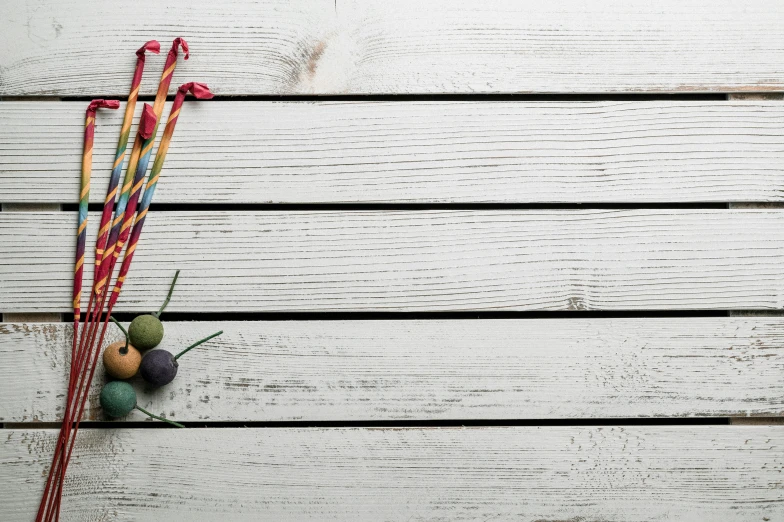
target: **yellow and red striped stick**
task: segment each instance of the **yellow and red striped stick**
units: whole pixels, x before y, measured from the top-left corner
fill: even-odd
[[[146,173],[157,132],[158,124],[161,118],[166,98],[177,62],[178,52],[180,45],[185,53],[184,60],[189,58],[189,49],[187,43],[181,38],[176,38],[168,55],[157,93],[153,108],[156,118],[156,122],[151,135],[142,143],[139,149],[138,163],[134,164],[133,153],[131,159],[126,176],[126,181],[133,176],[130,186],[126,183],[122,191],[130,190],[129,195],[126,200],[126,205],[121,208],[119,202],[108,244],[103,256],[95,289],[98,295],[108,283],[117,259],[130,232],[129,228],[136,210],[142,183]],[[131,171],[135,167],[135,176]],[[136,142],[133,150],[137,149]]]
[[[125,154],[133,116],[142,78],[147,50],[156,54],[160,52],[160,45],[155,39],[147,42],[136,52],[137,62],[130,88],[113,167],[104,204],[96,245],[96,275],[108,234],[108,223],[114,210],[116,194]],[[78,323],[80,319],[80,310],[75,307],[74,314],[74,331],[71,370],[69,380],[69,390],[63,424],[66,442],[70,431],[70,423],[66,424],[70,417],[73,383],[77,377],[80,366],[77,350],[78,328]],[[94,292],[91,291],[88,306],[88,316],[93,304]],[[54,473],[60,473],[59,466],[54,467],[50,471],[50,479]],[[55,458],[59,452],[64,459],[65,453],[58,445]],[[83,337],[89,323],[87,320],[82,333]],[[44,496],[48,494],[48,481]],[[63,486],[60,482],[58,489]]]
[[[143,132],[138,132],[134,143],[122,189],[117,204],[109,237],[94,279],[93,289],[95,304],[92,310],[88,310],[86,322],[89,326],[83,329],[78,358],[89,365],[90,378],[79,382],[76,397],[80,399],[83,388],[89,388],[99,350],[94,347],[108,288],[108,283],[132,222],[144,176],[147,168],[147,161],[154,142],[158,121],[163,110],[169,88],[177,62],[178,52],[181,46],[185,54],[185,59],[189,58],[189,47],[183,38],[175,38],[166,60],[153,107],[146,105],[140,127]],[[81,410],[75,418],[77,430],[81,415]],[[108,320],[108,314],[104,324],[104,331]],[[146,157],[141,153],[146,149]]]
[[[59,518],[59,507],[65,473],[73,446],[75,441],[76,431],[84,409],[84,403],[92,378],[97,357],[90,357],[91,352],[96,354],[100,352],[100,342],[97,349],[90,344],[94,338],[100,312],[103,308],[104,300],[100,299],[100,308],[88,309],[84,327],[82,331],[82,343],[87,339],[88,345],[80,344],[72,358],[71,371],[66,409],[61,432],[62,448],[58,446],[57,451],[62,456],[59,465],[59,475],[55,480],[55,490],[47,505],[43,520],[48,521]],[[154,125],[154,116],[151,106],[145,103],[137,133],[144,139],[149,136]],[[94,292],[91,292],[90,304],[96,303]],[[85,363],[91,363],[91,368],[85,368]],[[89,372],[89,380],[85,376],[85,371]],[[92,315],[93,322],[87,322]],[[74,429],[72,436],[70,431],[73,425]],[[78,315],[75,315],[75,321],[78,321]],[[95,315],[96,309],[98,313],[97,319]]]
[[[74,327],[74,349],[80,314],[81,298],[81,290],[83,279],[83,270],[86,240],[86,229],[88,222],[88,211],[90,184],[92,168],[93,145],[94,139],[96,113],[99,108],[106,108],[115,109],[119,108],[119,101],[113,100],[96,99],[89,104],[86,113],[83,153],[81,172],[80,195],[78,218],[77,243],[73,291]]]
[[[143,45],[136,53],[137,57],[137,63],[132,81],[120,134],[113,167],[104,204],[95,253],[95,267],[99,268],[105,246],[108,238],[109,224],[115,205],[116,196],[133,118],[143,73],[145,61],[145,52],[149,51],[158,54],[160,50],[159,42],[152,40]],[[93,278],[97,278],[97,269]]]
[[[92,163],[95,121],[98,108],[106,108],[115,109],[119,108],[119,101],[113,100],[95,99],[90,102],[86,111],[83,152],[81,171],[77,234],[73,290],[74,331],[72,347],[72,362],[75,357],[81,302],[81,292],[83,281],[83,270],[86,241],[86,230],[88,222],[88,210]],[[52,464],[52,469],[56,468],[61,462],[64,446],[67,440],[67,436],[64,429],[61,430]],[[54,474],[50,471],[44,495],[39,511],[40,516]],[[65,429],[65,418],[63,426]]]
[[[165,159],[186,94],[190,92],[198,99],[211,99],[213,95],[206,84],[191,82],[180,86],[176,95],[158,148],[153,166],[144,190],[143,196],[135,218],[127,249],[109,301],[108,309],[110,313],[120,294],[125,278],[130,266],[145,220]]]
[[[116,195],[130,131],[143,73],[146,55],[146,50],[158,54],[160,50],[160,45],[155,39],[145,43],[141,48],[136,51],[137,61],[129,93],[119,138],[113,167],[107,190],[107,194],[103,207],[96,245],[96,253],[95,257],[96,275],[108,235],[108,225],[114,210]],[[78,334],[78,325],[80,318],[80,309],[74,304],[74,328],[72,354],[72,361],[69,386],[75,377],[77,368],[76,357]],[[91,309],[94,293],[90,291],[90,298],[87,309]],[[66,410],[66,417],[69,410],[67,403]],[[84,239],[81,243],[84,247]]]

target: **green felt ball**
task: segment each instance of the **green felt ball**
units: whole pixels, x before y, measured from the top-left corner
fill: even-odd
[[[140,350],[146,350],[156,347],[161,341],[164,335],[164,328],[160,320],[152,315],[148,314],[136,317],[130,324],[128,331],[129,339],[131,344]]]
[[[134,409],[136,405],[137,399],[136,393],[132,386],[126,382],[120,381],[110,381],[103,388],[100,395],[100,403],[103,410],[109,417],[124,417]]]

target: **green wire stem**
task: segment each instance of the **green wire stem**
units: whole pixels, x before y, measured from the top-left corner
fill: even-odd
[[[110,316],[110,320],[117,325],[117,327],[121,330],[125,337],[125,346],[119,350],[119,354],[120,353],[124,355],[128,353],[129,339],[128,334],[126,330],[117,320]]]
[[[223,332],[222,330],[215,333],[193,344],[182,351],[174,357],[175,361],[180,357],[193,348],[209,340],[222,334]]]
[[[157,415],[155,415],[148,411],[137,405],[134,407],[152,418],[165,422],[179,428],[185,428],[185,426],[181,424],[176,422]]]
[[[172,296],[173,290],[179,276],[180,270],[177,270],[174,277],[169,289],[168,294],[161,308],[157,312],[153,314],[157,319],[164,310],[168,304]]]

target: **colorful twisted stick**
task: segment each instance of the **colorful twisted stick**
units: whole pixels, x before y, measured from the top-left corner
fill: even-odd
[[[213,95],[206,84],[192,82],[181,85],[178,90],[174,101],[158,148],[153,166],[144,190],[144,193],[135,218],[127,249],[109,301],[108,309],[111,310],[119,297],[125,278],[130,266],[145,220],[165,159],[186,94],[190,92],[198,99],[211,99]]]
[[[100,293],[108,282],[117,259],[127,239],[133,216],[135,212],[141,187],[148,165],[166,98],[177,62],[178,50],[181,45],[185,54],[184,59],[189,59],[189,51],[187,43],[181,38],[176,38],[168,54],[157,92],[153,108],[156,118],[156,122],[151,135],[140,146],[140,157],[137,164],[133,165],[133,154],[128,166],[127,181],[133,167],[135,167],[135,175],[132,180],[126,206],[121,210],[119,202],[107,248],[104,252],[95,289],[96,293]],[[125,193],[127,184],[122,188]],[[135,142],[134,149],[138,148]]]
[[[97,360],[97,356],[90,357],[90,354],[99,354],[100,342],[97,348],[91,344],[94,339],[100,313],[103,307],[104,299],[100,299],[100,308],[93,308],[93,319],[92,324],[86,322],[82,332],[82,343],[87,339],[87,344],[80,344],[72,360],[71,373],[69,384],[67,405],[61,432],[62,448],[57,448],[61,460],[59,464],[60,472],[56,486],[56,491],[49,501],[42,520],[48,521],[59,517],[59,508],[64,477],[74,444],[78,426],[82,416],[85,404],[86,394],[89,389]],[[143,139],[149,136],[154,126],[154,115],[150,106],[145,103],[137,134],[141,134]],[[88,369],[89,377],[85,376],[85,363],[91,363]],[[70,426],[74,426],[73,434],[70,433]],[[92,311],[88,309],[88,318]],[[91,295],[92,304],[95,296]],[[96,309],[98,313],[97,319],[95,315]],[[77,315],[74,321],[78,321]]]
[[[106,243],[108,238],[109,224],[114,209],[117,191],[131,128],[145,63],[145,52],[149,51],[157,54],[161,51],[159,42],[152,40],[143,45],[136,53],[137,57],[137,63],[132,81],[120,134],[113,167],[107,191],[96,245],[95,258],[96,271],[94,277],[94,283],[98,276],[98,270]]]
[[[120,133],[113,167],[108,186],[100,223],[96,245],[95,265],[94,278],[97,277],[97,272],[108,235],[108,227],[114,208],[117,189],[123,165],[124,158],[143,73],[146,55],[146,50],[158,54],[160,50],[160,44],[154,40],[147,42],[136,52],[137,62],[132,80]],[[80,318],[80,308],[74,304],[74,325],[71,369],[69,383],[69,390],[77,374],[78,364],[76,364],[77,357],[78,325]],[[90,297],[87,310],[91,310],[94,292],[90,292]],[[64,420],[68,417],[70,402],[66,407],[66,413]],[[82,247],[84,244],[84,239],[82,239]]]
[[[83,152],[81,171],[77,234],[73,290],[74,327],[72,350],[72,360],[75,359],[81,303],[81,292],[83,281],[83,270],[86,240],[86,230],[88,222],[88,210],[92,163],[95,121],[98,108],[106,108],[115,109],[119,108],[119,101],[113,100],[95,99],[90,102],[86,111]],[[39,508],[39,517],[42,513],[45,499],[55,474],[51,471],[60,467],[62,462],[63,449],[67,440],[66,430],[61,430],[46,487],[43,500]],[[73,368],[71,375],[73,378]]]
[[[75,265],[73,292],[74,326],[74,349],[80,314],[81,298],[81,290],[83,279],[83,269],[86,239],[86,229],[88,222],[88,211],[90,184],[92,168],[93,145],[95,128],[95,119],[98,108],[119,109],[119,101],[113,100],[96,99],[90,102],[86,111],[83,154],[81,172],[80,195],[78,215],[77,243]]]

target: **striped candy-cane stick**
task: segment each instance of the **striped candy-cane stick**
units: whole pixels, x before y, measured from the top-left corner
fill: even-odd
[[[153,166],[144,190],[143,196],[136,215],[125,255],[107,308],[111,310],[119,297],[125,278],[130,266],[145,220],[165,159],[186,94],[190,92],[198,99],[211,99],[213,95],[206,84],[191,82],[180,86],[174,101],[158,148]]]
[[[79,408],[82,393],[89,389],[89,382],[86,381],[85,372],[89,372],[89,366],[85,369],[85,365],[94,364],[97,360],[95,356],[91,356],[92,352],[98,353],[94,346],[94,341],[96,336],[100,318],[104,303],[104,299],[95,291],[95,282],[90,297],[90,303],[78,346],[73,355],[64,423],[70,429],[75,420],[78,424],[81,414],[76,418],[75,413]],[[155,117],[151,106],[145,103],[137,133],[136,143],[140,143],[152,132]],[[68,466],[66,461],[61,468]],[[122,197],[117,206],[123,202]],[[64,438],[68,439],[68,433]],[[59,473],[64,474],[64,470]]]
[[[146,51],[158,54],[160,50],[159,42],[152,40],[143,45],[136,53],[137,61],[131,85],[118,143],[113,167],[108,187],[99,229],[95,252],[95,267],[96,265],[94,284],[98,276],[98,271],[108,236],[110,222],[114,209],[117,191],[129,137],[144,68]]]
[[[86,236],[86,229],[88,222],[88,209],[91,173],[92,167],[93,146],[96,114],[99,108],[106,108],[115,109],[119,108],[119,100],[109,100],[97,99],[90,102],[86,111],[83,153],[81,172],[80,195],[78,218],[77,241],[74,276],[73,293],[74,325],[74,350],[80,314],[81,300],[81,291],[83,279],[83,267],[85,254]]]
[[[106,108],[115,109],[119,108],[119,100],[110,100],[96,99],[89,104],[86,113],[83,153],[81,172],[77,238],[73,290],[73,305],[74,315],[72,353],[72,363],[76,358],[78,332],[81,310],[81,291],[82,287],[86,240],[86,229],[88,222],[88,211],[90,184],[92,165],[93,147],[96,113],[99,108]],[[72,364],[72,376],[75,371]]]
[[[81,292],[82,286],[86,239],[86,229],[88,222],[88,210],[95,126],[95,117],[99,108],[106,108],[115,109],[119,108],[119,101],[113,100],[95,99],[90,102],[86,111],[83,152],[80,183],[80,195],[78,215],[77,240],[75,260],[73,291],[73,306],[74,314],[72,354],[72,360],[75,359],[81,304]],[[62,450],[67,438],[63,430],[61,430],[53,460],[52,468],[57,467],[62,458]],[[39,519],[43,514],[43,509],[50,491],[50,485],[56,473],[50,472],[38,514]]]
[[[180,45],[185,53],[184,59],[188,60],[189,52],[187,43],[181,38],[176,38],[168,54],[157,92],[153,108],[156,119],[151,135],[142,141],[138,134],[129,163],[122,192],[120,196],[106,249],[103,253],[98,275],[95,286],[95,293],[99,295],[107,283],[124,243],[128,236],[144,176],[146,172],[157,132],[158,122],[162,114],[166,98],[177,62],[178,52]]]
[[[113,100],[96,99],[90,102],[86,111],[83,152],[81,171],[79,208],[78,213],[77,243],[75,261],[73,293],[74,327],[72,353],[73,358],[76,352],[76,343],[81,310],[81,291],[82,287],[86,240],[86,229],[88,222],[88,210],[95,126],[95,117],[99,108],[119,109],[119,101]]]
[[[92,381],[101,347],[111,312],[109,307],[105,320],[101,322],[100,317],[108,294],[99,288],[95,293],[96,305],[93,314],[93,324],[85,346],[80,347],[80,356],[83,364],[88,365],[82,368],[82,379],[78,381],[78,386],[74,383],[75,393],[75,410],[72,414],[73,434],[70,438],[70,442],[66,441],[67,448],[64,452],[62,471],[63,478],[73,451],[76,436],[84,410],[88,391]],[[138,144],[149,139],[157,125],[157,120],[152,107],[145,102],[134,148],[138,151]],[[106,278],[111,274],[114,268],[121,247],[122,233],[115,237],[117,226],[113,226],[109,245],[102,261],[101,269],[106,267]],[[142,170],[137,168],[124,216],[123,224],[134,215],[143,179],[138,180],[139,175],[143,178],[146,168]],[[55,499],[53,513],[57,513],[62,493],[62,478]],[[99,337],[96,345],[95,341],[98,334],[98,330],[101,325]],[[108,288],[106,280],[102,279],[104,287]]]

